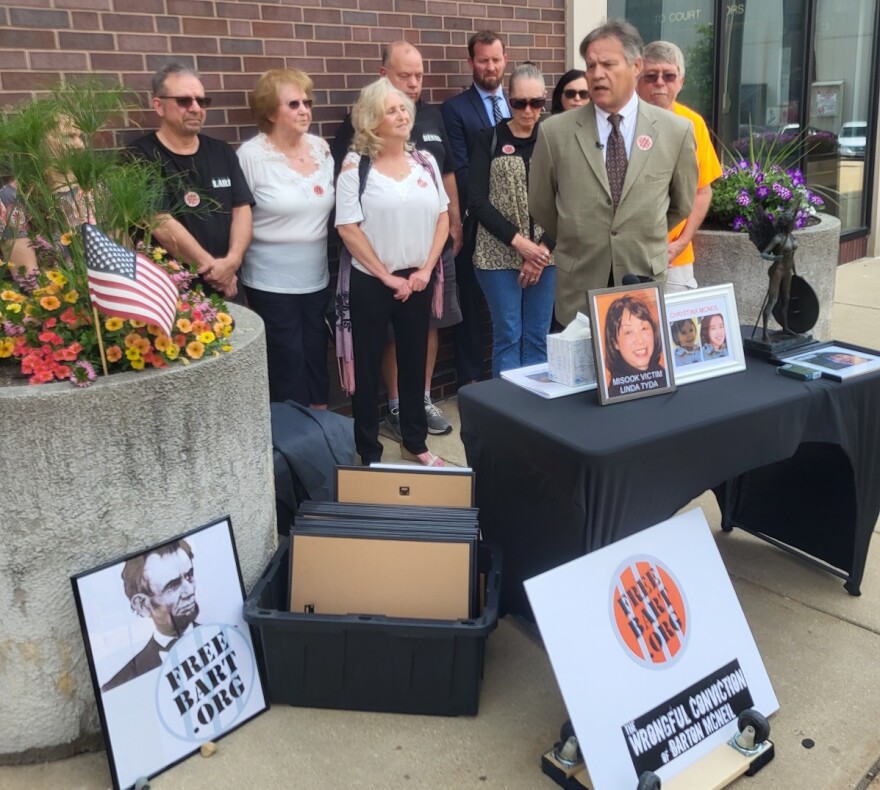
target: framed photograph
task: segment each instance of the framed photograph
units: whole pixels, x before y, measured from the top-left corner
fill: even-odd
[[[723,284],[665,295],[666,311],[665,321],[671,341],[671,357],[676,383],[680,385],[744,370],[746,367],[733,284]]]
[[[131,789],[141,777],[150,778],[190,756],[206,741],[216,740],[268,708],[249,629],[243,619],[244,590],[230,521],[227,517],[152,547],[74,576],[72,582],[115,790]]]
[[[823,377],[838,381],[880,370],[880,352],[873,352],[841,342],[832,341],[827,343],[811,347],[810,350],[779,358],[781,364],[796,364],[821,372]]]
[[[843,100],[844,80],[835,80],[833,81],[823,81],[811,83],[810,92],[810,119],[832,118],[836,119],[840,116],[843,106]]]
[[[670,363],[670,345],[664,321],[664,303],[662,283],[646,283],[588,291],[599,400],[602,405],[669,392],[675,389],[674,375]]]

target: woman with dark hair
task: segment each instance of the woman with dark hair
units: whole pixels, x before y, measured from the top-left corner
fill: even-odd
[[[605,363],[609,377],[608,388],[609,398],[633,391],[631,385],[655,381],[662,384],[660,380],[665,378],[665,371],[661,362],[662,346],[657,322],[646,302],[640,297],[628,294],[617,299],[611,304],[606,314],[604,331]],[[650,386],[639,389],[654,388]]]
[[[556,114],[585,105],[589,102],[589,95],[585,71],[577,69],[572,69],[567,72],[559,79],[553,91],[551,103],[551,114]]]
[[[722,358],[728,355],[724,317],[719,313],[704,316],[701,321],[700,332],[700,338],[702,345],[703,359],[708,360]]]
[[[508,101],[513,116],[490,129],[484,129],[475,141],[470,161],[469,210],[478,221],[473,259],[477,279],[489,305],[493,327],[493,376],[498,377],[502,371],[547,361],[546,336],[550,329],[555,289],[556,270],[551,255],[556,242],[530,217],[528,203],[529,167],[537,136],[538,124],[546,102],[546,90],[543,75],[535,64],[526,63],[516,68],[510,77]]]
[[[261,133],[240,146],[238,155],[245,178],[257,202],[253,210],[253,239],[246,252],[240,274],[250,306],[265,321],[270,400],[281,402],[289,400],[315,408],[327,408],[329,389],[327,366],[327,335],[324,320],[329,280],[327,241],[327,220],[334,205],[333,164],[326,141],[308,132],[312,121],[313,83],[309,76],[297,69],[277,69],[264,72],[250,96],[250,105]]]

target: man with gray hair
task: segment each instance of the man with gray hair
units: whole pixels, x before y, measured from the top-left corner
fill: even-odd
[[[166,213],[153,235],[174,257],[195,265],[208,293],[217,292],[230,299],[237,295],[237,272],[252,235],[252,207],[254,200],[234,151],[226,142],[201,134],[210,100],[195,68],[179,63],[168,63],[153,76],[151,103],[160,120],[158,129],[133,141],[129,148],[145,160],[158,162],[165,174],[171,177],[166,198]]]
[[[697,168],[693,130],[690,122],[641,101],[636,93],[636,84],[642,69],[642,40],[636,28],[622,20],[610,20],[586,36],[579,50],[585,61],[591,104],[549,118],[540,125],[530,171],[529,204],[532,215],[556,241],[555,260],[557,268],[556,319],[567,325],[578,311],[588,311],[586,291],[621,284],[626,274],[664,281],[668,264],[667,233],[689,215],[696,190]]]
[[[722,175],[722,168],[705,122],[701,116],[676,100],[684,84],[685,72],[684,56],[679,47],[671,42],[655,41],[645,46],[643,52],[643,68],[636,91],[641,99],[689,120],[693,126],[699,175],[693,208],[688,218],[670,231],[668,239],[669,267],[666,280],[666,292],[680,292],[699,287],[694,275],[694,254],[692,239],[707,214],[712,198],[712,182]]]

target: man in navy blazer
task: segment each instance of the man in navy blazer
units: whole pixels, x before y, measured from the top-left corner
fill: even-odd
[[[501,38],[493,31],[483,30],[474,34],[468,41],[468,62],[473,74],[473,84],[469,89],[443,103],[441,111],[455,162],[461,216],[465,217],[468,200],[469,157],[476,137],[482,129],[491,127],[503,119],[511,117],[503,89],[504,72],[508,61]],[[473,271],[473,234],[465,233],[465,244],[456,258],[456,279],[458,283],[462,320],[454,329],[457,379],[460,385],[476,380],[480,376],[483,366],[482,344],[480,337],[480,318],[482,294]]]

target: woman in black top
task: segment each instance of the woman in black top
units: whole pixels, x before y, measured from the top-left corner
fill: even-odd
[[[564,74],[557,83],[552,94],[551,105],[551,114],[556,114],[585,105],[590,102],[585,71],[577,69],[572,69]]]
[[[556,271],[550,258],[555,243],[531,217],[528,210],[528,180],[529,164],[537,134],[537,125],[547,99],[543,75],[534,64],[526,63],[514,70],[510,78],[508,102],[513,116],[482,132],[475,143],[470,159],[469,210],[479,222],[473,259],[477,278],[489,304],[493,325],[493,375],[498,376],[502,371],[546,361],[546,335],[550,328],[555,292]]]

